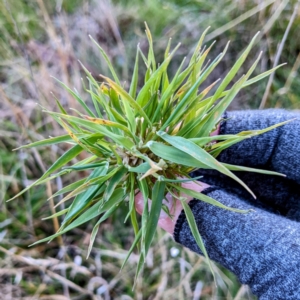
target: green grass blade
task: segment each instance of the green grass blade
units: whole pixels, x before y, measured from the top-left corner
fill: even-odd
[[[209,108],[208,104],[210,103],[206,100],[201,101],[205,96],[211,89],[219,80],[217,80],[200,93],[190,104],[183,117],[184,120],[181,125],[181,129],[179,131],[176,135],[182,136],[184,137],[188,136],[193,136],[193,132],[195,131],[195,127],[200,123]],[[201,103],[204,109],[200,110],[199,111],[200,106]],[[200,104],[199,103],[200,100]]]
[[[158,142],[150,141],[149,141],[146,146],[156,155],[160,157],[165,160],[181,165],[183,165],[195,168],[207,168],[207,166],[183,151],[180,150],[175,147],[169,146],[166,145]]]
[[[216,157],[224,150],[232,146],[233,145],[238,143],[250,137],[247,136],[243,137],[239,137],[237,136],[236,138],[227,140],[222,142],[217,143],[208,148],[211,149],[209,152],[212,156]]]
[[[70,149],[61,156],[43,175],[39,180],[41,180],[45,178],[51,174],[65,165],[82,152],[83,149],[82,148],[80,145],[76,145]]]
[[[245,131],[238,133],[238,136],[244,136],[253,137],[267,132],[289,123],[295,120],[298,120],[298,118],[295,118],[288,120],[271,126],[264,129],[258,130],[253,130]]]
[[[127,173],[127,169],[124,167],[120,167],[117,172],[113,175],[109,181],[108,185],[104,193],[103,197],[103,201],[105,202],[109,200],[117,186],[121,181],[126,173]]]
[[[225,209],[233,212],[240,213],[248,213],[252,210],[242,210],[226,206],[227,205],[224,205],[220,202],[204,194],[197,192],[193,190],[187,189],[177,185],[171,184],[170,185],[179,191],[196,199],[198,199],[202,201],[211,205],[213,205],[222,209]]]
[[[142,234],[142,230],[139,230],[135,237],[135,238],[129,250],[128,249],[128,253],[121,267],[121,271],[123,269],[125,265],[128,260],[134,249],[138,244],[139,240],[140,241]]]
[[[213,64],[209,65],[208,70],[205,70],[207,66],[203,67],[203,64],[206,58],[213,46],[215,42],[213,42],[208,49],[198,56],[197,59],[193,65],[193,69],[188,80],[190,82],[195,82],[197,79],[204,71],[209,72],[206,77],[205,78],[208,76],[213,69],[215,67],[213,67],[210,72],[209,70],[211,66],[212,68]],[[196,96],[197,92],[196,90],[192,95],[193,99]],[[227,44],[226,48],[228,46]],[[209,63],[208,61],[207,65]],[[203,82],[205,80],[204,78]],[[199,86],[201,84],[200,82]]]
[[[73,141],[71,137],[70,137],[69,134],[65,135],[64,135],[56,137],[52,137],[48,139],[46,139],[21,146],[15,149],[12,150],[16,151],[15,150],[31,148],[45,146],[66,142],[71,142]],[[80,133],[76,135],[79,137],[87,137],[91,135],[89,134],[80,134]]]
[[[213,136],[197,138],[190,138],[189,140],[196,144],[200,147],[201,147],[211,142],[221,140],[226,140],[235,139],[238,137],[235,135],[216,135],[218,136]]]
[[[94,169],[101,166],[105,166],[106,164],[106,162],[97,162],[99,163],[87,164],[76,166],[71,166],[63,167],[62,169],[78,171],[86,170],[90,169]]]
[[[84,178],[68,185],[61,189],[51,196],[51,198],[57,197],[58,196],[69,192],[74,190],[84,184],[86,180],[86,178]]]
[[[287,64],[286,63],[282,63],[284,64],[281,64],[267,71],[265,71],[265,72],[258,75],[253,78],[248,80],[244,83],[243,88],[251,85],[254,83],[258,82],[259,81],[273,73],[274,71],[283,66]]]
[[[65,110],[57,98],[54,96],[56,103],[61,113],[66,114],[67,114],[66,110]]]
[[[112,195],[108,201],[102,204],[101,205],[98,210],[102,213],[108,210],[113,206],[119,204],[123,199],[124,201],[125,196],[126,196],[124,188],[120,187],[120,188],[115,189]]]
[[[134,174],[130,174],[130,184],[129,203],[129,210],[124,222],[125,224],[127,220],[130,215],[131,223],[132,225],[134,230],[135,236],[137,236],[140,230],[139,229],[139,224],[138,224],[136,212],[135,207],[135,176]]]
[[[185,58],[184,58],[175,75],[173,79],[165,91],[162,95],[158,105],[152,118],[152,122],[158,121],[157,120],[158,113],[161,112],[162,108],[165,103],[165,101],[169,99],[177,87],[178,82],[177,81],[179,75],[184,64],[185,60]]]
[[[103,205],[103,207],[99,209],[100,204],[97,202],[90,207],[80,215],[76,219],[63,229],[60,231],[46,238],[40,240],[29,246],[31,246],[45,242],[52,240],[57,237],[93,219],[109,209],[109,206],[111,203]],[[116,195],[115,199],[120,199],[117,195],[117,194],[121,195],[120,194],[124,193],[123,189],[119,189],[115,191]]]
[[[128,166],[128,171],[130,172],[141,173],[145,173],[151,169],[151,167],[149,163],[147,162],[141,164],[136,167],[132,167]]]
[[[118,113],[122,114],[124,113],[120,103],[120,100],[118,95],[114,89],[109,89],[109,98],[111,102],[112,106],[113,107],[114,107],[117,112],[118,110]]]
[[[203,177],[204,176],[199,176],[187,179],[169,179],[164,177],[164,176],[161,175],[157,177],[157,180],[160,181],[168,182],[173,183],[179,183],[188,182],[195,181]]]
[[[148,63],[149,67],[151,63],[152,67],[153,73],[156,69],[156,66],[155,57],[153,49],[153,41],[151,33],[148,26],[146,22],[145,23],[146,30],[145,30],[148,41],[149,48],[148,55]]]
[[[162,206],[162,202],[164,198],[165,194],[165,189],[166,183],[162,181],[156,181],[153,188],[152,195],[151,200],[152,198],[148,222],[145,234],[145,258],[147,254],[153,239],[156,231],[159,218]]]
[[[162,77],[162,87],[161,92],[164,93],[168,87],[169,85],[169,79],[168,74],[167,72],[163,72]],[[170,53],[171,41],[172,41],[171,37],[168,41],[167,47],[166,47],[164,55],[164,60],[166,60]]]
[[[248,87],[249,86],[263,79],[273,73],[274,71],[283,66],[287,64],[285,63],[279,65],[278,66],[271,69],[260,74],[256,76],[251,79],[247,80],[243,85],[242,88]],[[229,93],[231,89],[223,92],[222,93],[219,97],[219,99],[224,97]],[[212,96],[207,99],[211,99],[210,100],[214,97]]]
[[[16,195],[8,200],[6,201],[10,201],[15,199],[33,187],[40,184],[44,179],[52,173],[59,169],[70,161],[83,151],[82,147],[78,145],[76,145],[62,155],[43,175],[42,177],[24,189]]]
[[[142,215],[142,225],[141,223],[142,229],[142,240],[141,245],[142,249],[141,249],[144,254],[145,252],[145,235],[148,222],[149,214],[148,202],[149,194],[149,188],[146,179],[147,178],[138,181],[139,190],[142,192],[144,203]]]
[[[109,200],[110,201],[106,203],[108,207],[107,208],[105,212],[97,222],[94,227],[91,234],[90,241],[87,254],[87,258],[88,258],[92,249],[100,224],[108,218],[115,212],[118,207],[120,203],[124,198],[125,192],[124,194],[124,189],[116,189]]]
[[[100,224],[108,218],[116,211],[117,207],[116,205],[114,206],[113,206],[104,213],[97,223],[93,228],[90,238],[89,246],[88,247],[86,259],[88,259],[90,255],[93,245],[99,229]]]
[[[91,98],[95,109],[99,118],[103,118],[103,116],[101,112],[101,108],[99,103],[94,95],[94,93],[90,93]],[[89,88],[92,92],[93,91],[93,87],[91,81],[89,81]],[[86,92],[88,92],[90,91],[86,89]]]
[[[129,139],[119,135],[113,133],[107,129],[102,125],[97,124],[91,121],[72,116],[60,114],[52,112],[47,112],[52,115],[56,115],[62,118],[75,123],[84,127],[90,130],[92,130],[91,129],[108,137],[115,141],[117,143],[123,146],[127,149],[130,150],[134,145],[134,143]]]
[[[67,114],[66,110],[64,109],[60,102],[52,92],[52,94],[53,96],[59,109],[62,114]],[[73,127],[78,131],[79,131],[77,126],[75,125],[77,124],[72,124]]]
[[[102,88],[98,86],[97,87],[97,92],[92,89],[87,91],[97,102],[102,110],[107,112],[107,115],[108,119],[113,119],[111,118],[110,109],[111,107],[108,106],[107,102],[105,97],[108,96],[102,92]],[[91,80],[88,78],[90,85],[92,85]]]
[[[131,134],[131,136],[133,132],[134,134],[136,130],[136,124],[134,115],[135,115],[128,101],[124,101],[126,102],[123,102],[125,113],[126,117],[127,115],[128,122],[130,126],[131,130],[131,132],[129,131],[127,127],[126,128]],[[111,100],[113,104],[116,103],[112,106],[121,114],[124,115],[124,113],[122,110],[120,103],[119,96],[116,89],[115,88],[111,88],[110,90],[111,92],[109,93],[113,95],[110,96],[110,102]],[[115,101],[112,100],[116,97]]]
[[[141,273],[143,269],[145,261],[145,257],[143,253],[140,253],[140,255],[137,267],[135,276],[134,281],[133,289],[135,288],[137,281],[137,279]]]
[[[126,220],[130,214],[131,223],[133,227],[135,235],[137,235],[139,231],[139,224],[138,224],[136,212],[135,207],[135,178],[134,174],[130,174],[130,180],[131,178],[130,187],[129,204],[129,208],[128,215],[125,219],[124,224],[126,221]]]
[[[70,208],[65,208],[67,209],[63,209],[60,211],[55,213],[48,217],[42,218],[42,220],[46,220],[54,218],[56,218],[67,213],[69,209]]]
[[[78,94],[74,92],[65,84],[59,80],[54,77],[53,78],[70,94],[71,95],[72,95],[83,108],[91,117],[96,117],[94,113],[90,110],[83,100],[82,100]]]
[[[242,171],[259,173],[264,174],[280,176],[286,177],[286,175],[281,173],[276,172],[268,170],[259,169],[247,167],[242,166],[238,166],[224,163],[222,163],[226,168],[232,171]]]
[[[200,104],[201,103],[203,108],[205,101],[202,101],[203,99],[210,91],[219,81],[221,79],[218,79],[202,91],[201,92],[201,93],[197,95],[193,101],[192,101],[187,110],[184,117],[184,126],[183,124],[184,127],[186,123],[189,122],[193,121],[195,119],[200,119],[205,113],[209,108],[209,106],[204,106],[206,107],[202,110],[199,110]]]
[[[132,78],[130,87],[129,91],[129,95],[133,98],[137,97],[136,96],[137,89],[138,83],[138,72],[139,56],[139,52],[137,47],[137,50],[136,55],[134,68]]]
[[[60,231],[50,236],[40,240],[30,245],[31,246],[52,240],[57,237],[89,221],[93,219],[102,213],[103,213],[103,211],[99,211],[99,203],[97,203],[95,204],[89,208],[84,212],[69,225],[67,227]]]
[[[109,179],[112,175],[110,172],[108,175],[104,176],[99,176],[95,178],[88,180],[87,180],[80,186],[79,186],[73,190],[56,204],[55,207],[59,206],[60,205],[70,199],[74,197],[74,196],[78,197],[82,195],[83,195],[83,193],[87,192],[92,189],[90,188],[96,186],[95,181],[97,181],[97,184],[99,188],[97,191],[97,195],[105,190],[105,185],[104,187],[103,182],[105,182],[107,178]]]
[[[96,124],[97,124],[109,127],[114,127],[120,129],[125,133],[126,133],[132,137],[133,137],[133,135],[131,131],[125,126],[117,122],[115,122],[105,119],[94,118],[87,116],[84,115],[83,117],[84,117],[88,120]]]
[[[206,259],[209,266],[211,272],[212,272],[215,281],[215,275],[212,267],[211,262],[207,253],[204,243],[197,227],[197,225],[193,214],[189,206],[185,201],[181,201],[186,217],[187,220],[193,236],[197,244],[204,255]]]
[[[233,145],[244,140],[245,139],[253,137],[267,132],[276,128],[284,125],[296,119],[292,119],[274,125],[261,130],[258,130],[246,131],[238,133],[233,139],[219,143],[216,144],[212,146],[212,151],[209,153],[215,157],[216,157],[224,150]]]
[[[207,32],[210,28],[210,25],[209,27],[205,29],[205,30],[202,34],[197,44],[192,56],[190,60],[190,65],[194,64],[197,58],[198,54],[200,51],[205,37]]]
[[[128,123],[123,116],[116,111],[113,107],[109,107],[111,108],[109,109],[111,113],[116,121],[117,122],[120,124],[121,124],[127,127],[128,125]]]
[[[90,38],[100,51],[100,52],[102,56],[106,62],[113,77],[116,83],[120,85],[120,82],[117,75],[111,62],[108,56],[102,47],[93,39],[91,35],[89,35]]]

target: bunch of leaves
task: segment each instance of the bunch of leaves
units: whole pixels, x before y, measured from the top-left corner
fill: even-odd
[[[43,184],[64,174],[84,170],[91,170],[88,177],[72,183],[56,192],[52,197],[66,195],[58,204],[73,202],[66,208],[49,217],[65,216],[58,232],[36,243],[49,241],[84,223],[96,218],[98,219],[91,234],[89,249],[90,253],[100,225],[120,207],[129,209],[124,222],[130,220],[136,235],[124,264],[135,248],[139,249],[140,255],[136,276],[140,273],[155,233],[160,213],[162,209],[172,216],[163,203],[167,193],[171,194],[174,201],[181,201],[184,210],[193,235],[199,247],[209,261],[201,236],[198,230],[192,213],[182,193],[224,209],[239,213],[248,212],[229,207],[201,193],[181,187],[181,182],[194,181],[200,178],[191,178],[189,173],[197,169],[213,169],[225,174],[238,182],[255,197],[252,191],[231,171],[246,171],[282,175],[274,172],[227,164],[219,162],[217,158],[221,151],[243,140],[265,132],[283,124],[281,123],[263,130],[242,132],[235,135],[212,135],[222,120],[222,115],[240,90],[271,74],[275,69],[270,70],[250,79],[260,59],[261,53],[248,71],[230,87],[231,82],[243,64],[255,41],[256,35],[225,77],[217,87],[219,80],[205,87],[206,79],[223,58],[229,45],[212,61],[206,60],[213,44],[207,48],[202,45],[207,30],[202,34],[195,50],[188,61],[184,58],[173,78],[168,77],[168,67],[180,44],[171,51],[171,40],[167,44],[164,59],[160,64],[156,62],[151,33],[146,25],[146,33],[149,44],[148,55],[143,54],[138,45],[132,79],[128,89],[124,88],[104,50],[91,38],[98,47],[110,70],[113,79],[101,75],[101,81],[96,80],[82,64],[87,76],[87,84],[84,89],[90,96],[94,108],[90,108],[76,90],[72,90],[63,83],[57,80],[80,104],[84,113],[74,110],[77,116],[68,114],[56,98],[60,113],[44,110],[49,114],[66,130],[67,134],[32,143],[20,148],[27,148],[45,146],[66,142],[72,146],[46,172],[42,177],[15,196],[12,200],[32,187]],[[134,203],[135,195],[141,191],[145,205],[141,217],[137,216]],[[146,68],[143,86],[138,90],[140,64],[144,64]],[[84,150],[88,157],[72,165],[68,164]],[[128,205],[121,205],[124,201]]]

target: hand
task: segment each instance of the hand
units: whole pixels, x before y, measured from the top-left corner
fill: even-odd
[[[256,201],[248,193],[232,180],[215,171],[207,170],[199,170],[193,175],[203,175],[202,181],[211,186],[206,188],[202,192],[228,206],[243,209],[253,209],[253,213],[241,214],[221,209],[198,200],[190,200],[189,204],[195,217],[198,229],[203,239],[210,258],[218,262],[236,274],[241,282],[250,285],[253,292],[261,299],[300,299],[300,153],[300,119],[259,136],[241,142],[224,151],[217,159],[223,162],[250,167],[267,169],[286,174],[287,178],[259,174],[238,172],[237,174],[252,190],[258,196]],[[268,110],[264,111],[245,111],[229,113],[220,129],[220,134],[235,134],[242,131],[249,130],[263,129],[274,124],[300,116],[281,110]],[[183,212],[179,213],[180,205],[175,202],[175,207],[170,207],[175,213],[173,223],[162,214],[163,223],[169,225],[163,227],[169,232],[173,234],[176,241],[196,252],[202,254],[190,231],[187,221]],[[140,204],[137,200],[137,211],[141,210]]]

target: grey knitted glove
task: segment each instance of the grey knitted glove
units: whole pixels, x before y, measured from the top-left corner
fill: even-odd
[[[248,214],[241,214],[223,210],[197,200],[190,201],[190,205],[196,219],[198,228],[203,237],[204,242],[210,258],[218,262],[236,274],[241,282],[249,285],[253,292],[261,299],[300,299],[300,223],[296,222],[300,220],[300,119],[290,123],[265,134],[242,142],[226,150],[219,156],[219,160],[227,163],[267,169],[285,173],[288,178],[236,172],[256,194],[259,199],[255,200],[233,181],[213,171],[201,170],[197,172],[205,175],[201,180],[215,186],[203,192],[228,206],[244,209],[252,208],[256,211]],[[282,121],[294,118],[300,115],[280,110],[266,110],[264,111],[250,111],[232,112],[227,114],[228,121],[224,122],[221,127],[221,134],[232,134],[247,130],[262,129]],[[183,211],[176,224],[174,235],[176,241],[196,252],[202,254],[193,238]]]
[[[197,200],[192,200],[190,205],[210,258],[221,264],[236,274],[241,282],[249,285],[253,293],[261,299],[300,299],[300,223],[270,213],[258,208],[253,213],[243,214],[229,212]],[[176,224],[174,235],[176,241],[196,252],[202,254],[194,240],[187,223],[184,214],[181,214]],[[206,194],[228,206],[243,209],[254,208],[240,197],[228,191],[216,189],[208,189]]]
[[[300,114],[281,110],[273,110],[255,111],[249,111],[229,112],[224,116],[229,121],[222,123],[220,130],[220,134],[235,134],[242,131],[251,130],[262,129],[280,122],[296,118],[297,120],[262,135],[244,141],[233,146],[222,152],[218,159],[223,162],[233,164],[266,169],[275,171],[286,174],[288,178],[252,173],[237,172],[237,174],[253,191],[259,199],[253,204],[259,207],[275,213],[279,213],[293,220],[300,221],[300,143]],[[229,187],[237,193],[253,202],[253,199],[233,180],[215,171],[201,170],[201,174],[204,175],[204,182],[224,188]],[[194,174],[199,175],[199,171]]]

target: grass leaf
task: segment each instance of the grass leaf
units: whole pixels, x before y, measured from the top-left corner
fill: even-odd
[[[197,226],[194,216],[189,206],[185,201],[181,201],[186,217],[187,220],[193,236],[199,248],[202,252],[206,259],[210,269],[214,277],[214,281],[215,279],[215,275],[207,252],[203,241],[198,229]]]
[[[155,234],[160,214],[162,206],[162,202],[164,198],[165,194],[165,186],[166,186],[165,182],[161,181],[156,181],[153,188],[152,192],[150,213],[149,214],[149,220],[146,226],[147,226],[145,234],[145,258],[147,254],[150,246]]]
[[[77,195],[69,209],[68,213],[65,218],[62,224],[64,225],[72,219],[81,212],[84,207],[91,201],[96,194],[99,189],[100,189],[101,185],[98,185],[100,184],[89,187],[84,193]],[[105,165],[97,168],[93,171],[87,179],[86,182],[94,178],[105,175],[107,173],[109,164],[107,162]]]
[[[184,138],[175,136],[171,136],[164,132],[161,131],[157,133],[160,137],[173,146],[186,153],[190,155],[200,162],[211,168],[216,170],[230,177],[239,183],[255,198],[254,194],[245,183],[244,183],[230,171],[212,156],[200,147],[188,140]]]
[[[94,114],[88,107],[85,103],[80,97],[77,93],[73,92],[69,87],[59,80],[57,78],[53,77],[67,92],[74,97],[77,101],[91,117],[97,117]]]
[[[83,148],[79,145],[76,145],[62,155],[39,179],[27,187],[10,199],[8,201],[14,200],[15,199],[33,187],[42,183],[44,179],[54,172],[60,168],[65,165],[75,157],[82,152]]]
[[[204,168],[207,166],[196,159],[190,155],[181,150],[176,148],[176,147],[169,146],[158,142],[150,141],[145,145],[153,152],[153,153],[162,158],[171,162],[195,168]]]
[[[89,35],[90,38],[100,51],[100,52],[102,56],[106,62],[113,77],[116,83],[120,85],[120,82],[117,75],[111,62],[108,56],[102,47],[93,39],[91,35]]]
[[[259,169],[247,167],[241,166],[231,165],[233,164],[222,163],[228,170],[235,171],[251,172],[265,174],[279,176],[287,177],[285,176],[287,175],[280,173],[268,170]]]
[[[116,189],[112,194],[109,200],[105,203],[107,207],[102,206],[102,211],[106,211],[105,212],[97,222],[94,227],[91,234],[90,241],[88,249],[87,258],[89,257],[91,251],[97,234],[100,224],[108,218],[115,212],[118,207],[118,204],[124,199],[125,193],[124,189],[119,188],[121,189]]]
[[[213,205],[222,209],[224,209],[232,211],[238,213],[247,213],[251,211],[249,210],[242,210],[229,207],[224,205],[218,201],[204,194],[197,192],[196,191],[184,188],[177,185],[169,184],[173,187],[178,190],[178,191],[197,199],[209,204]]]
[[[113,175],[109,181],[106,189],[103,196],[103,200],[104,202],[108,201],[119,183],[120,183],[124,176],[127,172],[127,170],[126,168],[121,166],[122,167],[119,167],[117,172]]]
[[[131,83],[129,91],[129,95],[133,98],[137,97],[136,96],[137,89],[138,83],[138,72],[139,56],[139,52],[137,47],[136,57],[134,67]]]

